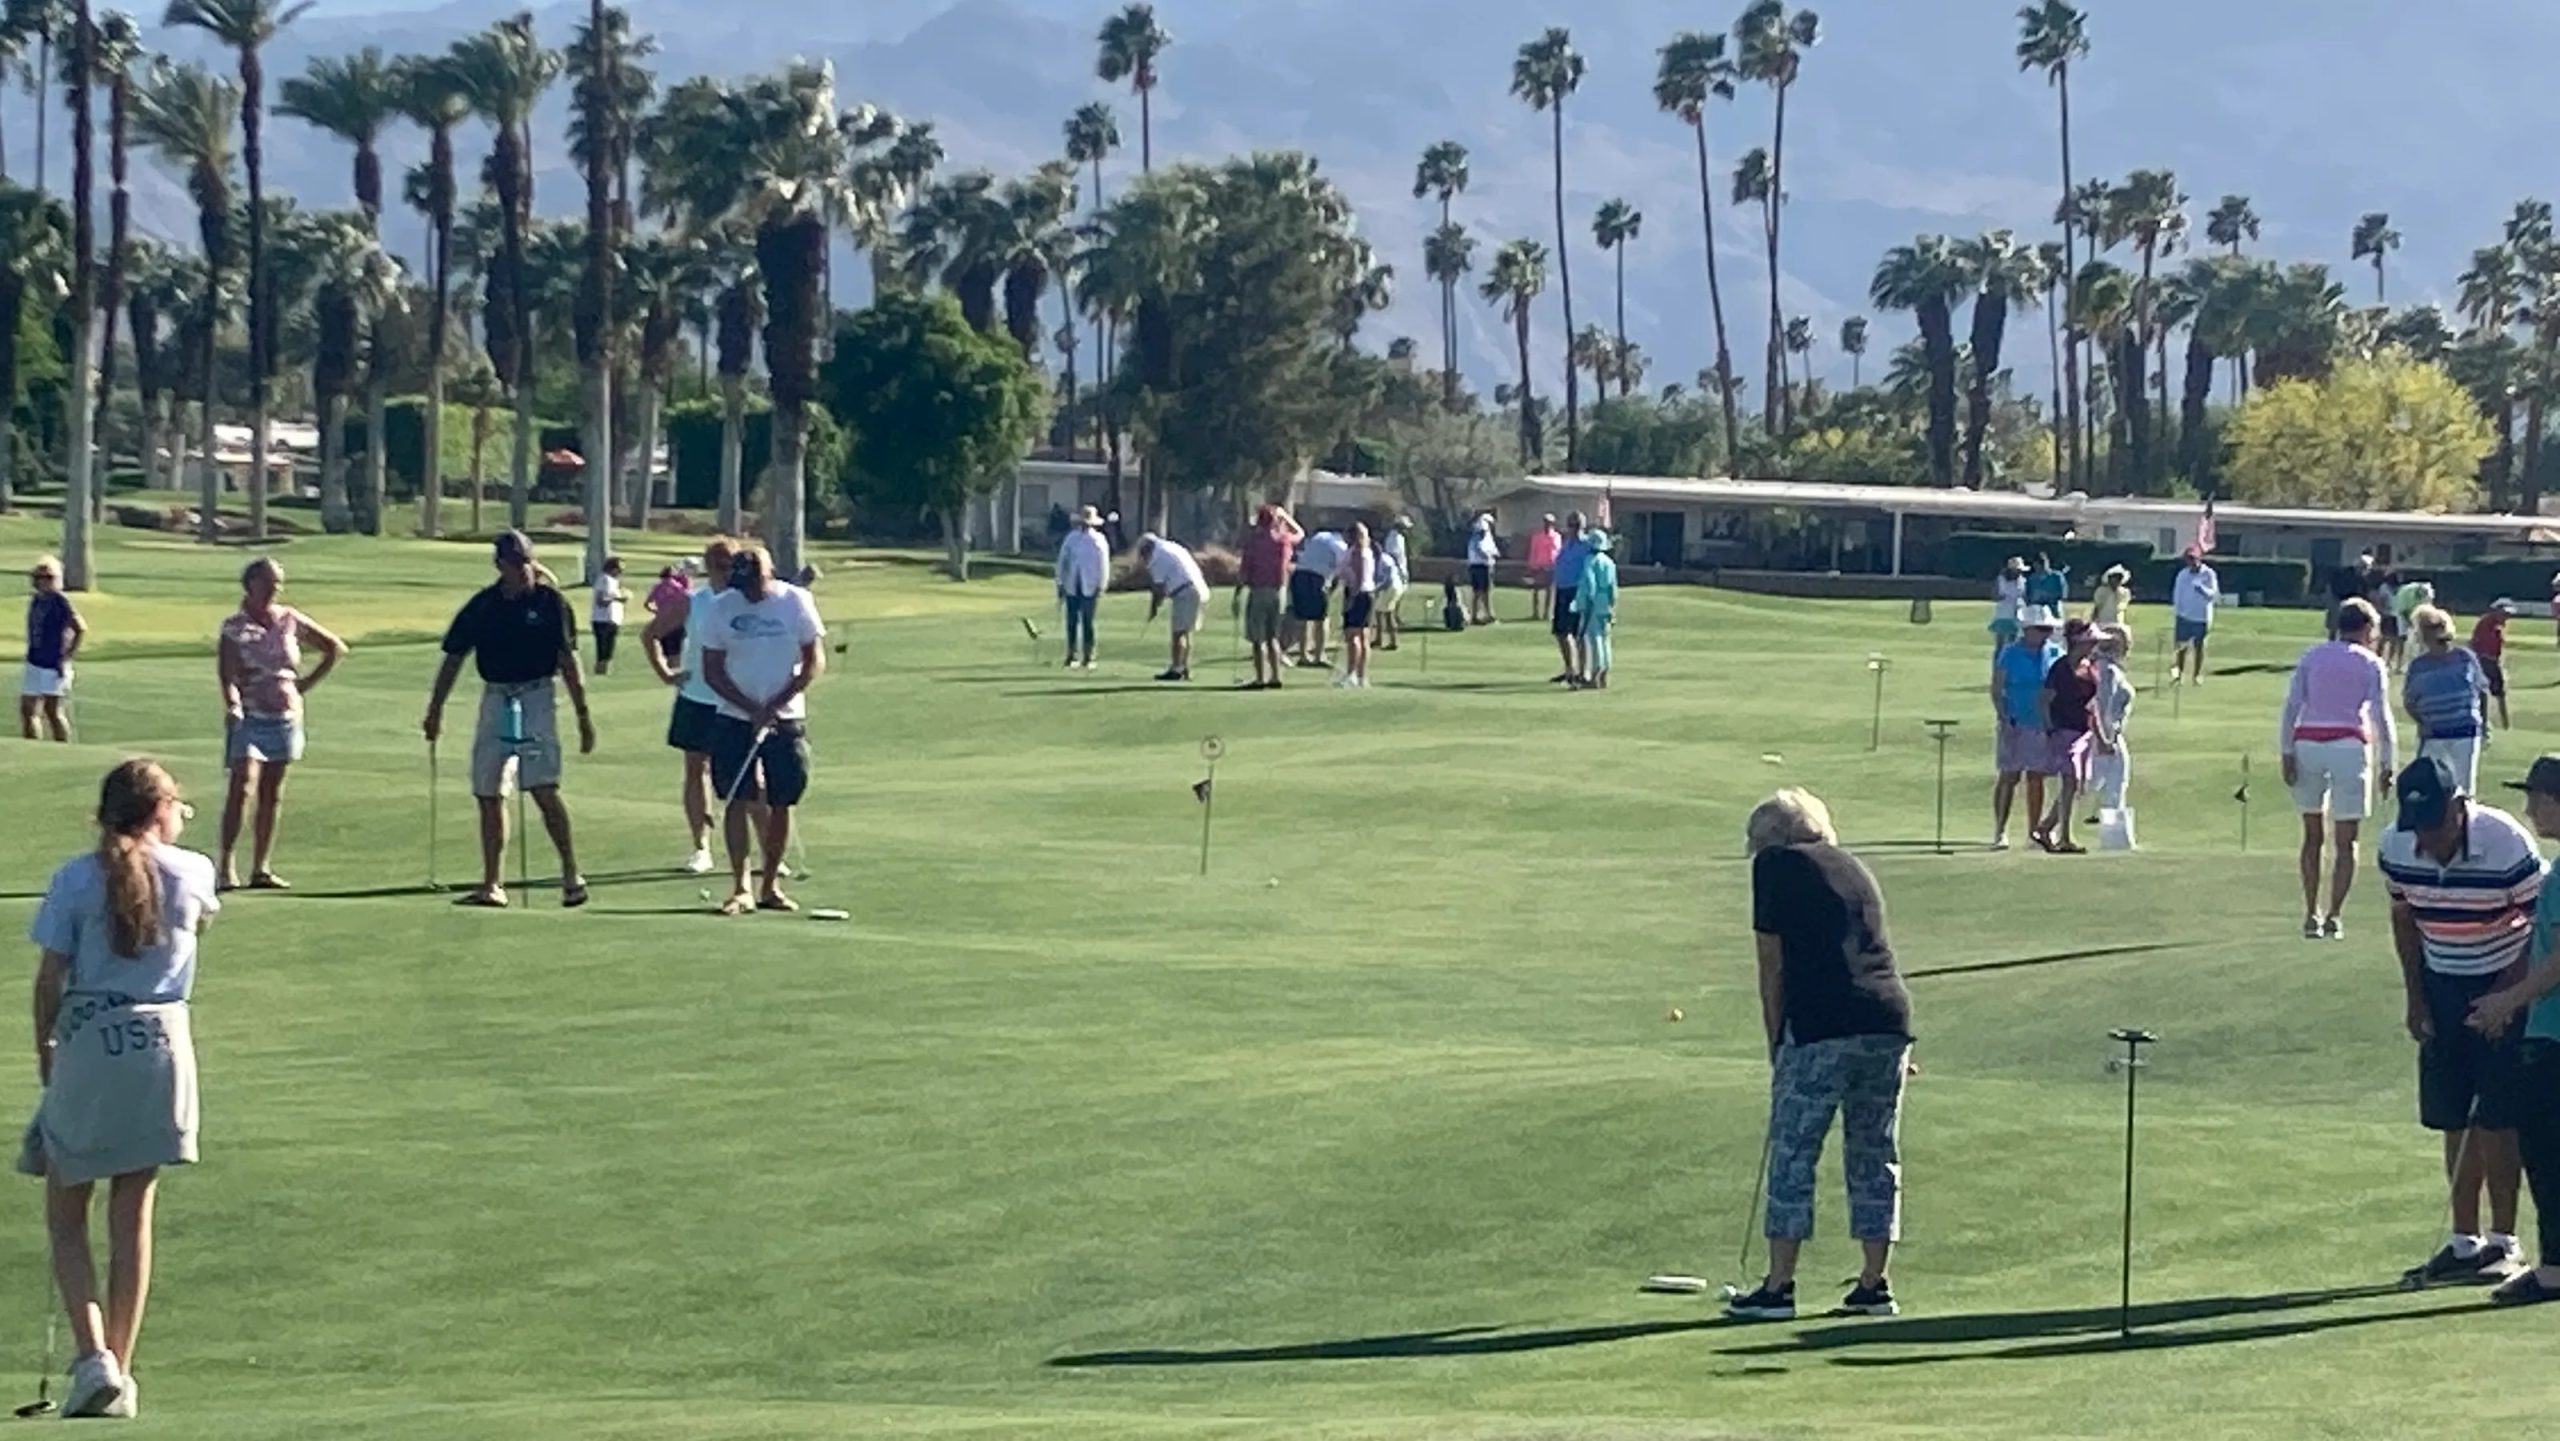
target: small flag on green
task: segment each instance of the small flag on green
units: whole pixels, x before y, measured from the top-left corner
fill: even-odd
[[[1211,799],[1213,781],[1207,777],[1195,783],[1191,789],[1196,801],[1205,805],[1209,803]]]

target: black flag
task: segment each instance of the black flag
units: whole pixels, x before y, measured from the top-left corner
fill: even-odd
[[[1213,780],[1205,777],[1191,788],[1196,801],[1205,805],[1211,802]]]

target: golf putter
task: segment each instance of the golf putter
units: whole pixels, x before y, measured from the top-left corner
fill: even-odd
[[[38,1397],[15,1408],[13,1414],[18,1419],[34,1419],[52,1414],[56,1407],[49,1394],[51,1368],[56,1336],[56,1319],[49,1308],[47,1318],[44,1349],[39,1376]]]

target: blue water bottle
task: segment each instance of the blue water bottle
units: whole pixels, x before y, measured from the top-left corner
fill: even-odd
[[[521,697],[512,695],[507,698],[505,724],[501,739],[511,745],[521,745],[525,739],[524,726],[524,711]]]

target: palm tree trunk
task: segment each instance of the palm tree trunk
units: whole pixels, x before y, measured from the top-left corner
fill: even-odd
[[[47,118],[50,106],[47,90],[52,78],[50,26],[39,34],[39,57],[34,88],[36,101],[35,170],[35,189],[40,195],[46,193],[49,183],[47,163]]]
[[[2502,509],[2511,504],[2515,495],[2516,464],[2515,443],[2515,409],[2513,395],[2510,391],[2503,399],[2496,419],[2497,440],[2494,458],[2493,498],[2497,508]]]
[[[1578,457],[1579,379],[1572,352],[1575,329],[1569,259],[1570,240],[1565,211],[1565,176],[1562,150],[1564,97],[1557,95],[1552,111],[1553,202],[1558,243],[1557,259],[1563,317],[1563,340],[1566,358],[1565,381],[1565,464],[1569,470],[1575,468]]]
[[[474,535],[482,533],[485,465],[484,460],[489,424],[489,405],[484,391],[475,403],[473,419],[470,471],[469,526]]]
[[[651,518],[655,484],[654,455],[657,446],[662,400],[660,389],[644,377],[638,382],[639,398],[638,432],[634,446],[636,469],[631,508],[631,524],[635,532],[645,536]]]
[[[2519,483],[2519,513],[2531,516],[2540,514],[2541,484],[2539,469],[2545,414],[2545,400],[2538,386],[2528,398],[2524,435],[2523,471]]]
[[[87,590],[94,584],[92,546],[93,441],[91,415],[93,395],[92,356],[97,336],[95,316],[85,304],[76,320],[66,401],[69,461],[63,510],[61,555],[64,589]]]
[[[532,393],[530,385],[519,385],[513,397],[514,409],[511,461],[509,512],[511,527],[521,531],[529,526],[536,443]]]
[[[2155,403],[2153,453],[2156,467],[2165,473],[2169,457],[2175,453],[2171,448],[2173,439],[2168,380],[2170,327],[2164,324],[2155,326],[2157,368],[2154,375]]]
[[[73,348],[68,379],[66,488],[63,507],[62,580],[66,590],[86,590],[94,583],[91,538],[99,477],[95,471],[94,368],[97,338],[92,223],[92,128],[90,68],[94,60],[95,33],[87,0],[77,0],[73,13],[72,63],[78,80],[71,88],[73,157],[72,214],[75,272],[68,302],[74,309]],[[49,72],[37,76],[38,94],[54,78]]]
[[[1534,468],[1541,463],[1542,438],[1536,420],[1531,375],[1530,342],[1527,301],[1515,297],[1513,304],[1517,307],[1515,326],[1521,380],[1515,399],[1520,409],[1520,445],[1524,464]]]
[[[2063,361],[2065,390],[2068,400],[2070,470],[2078,489],[2088,488],[2090,453],[2084,444],[2084,391],[2081,380],[2080,340],[2075,327],[2065,324]],[[2075,226],[2068,209],[2073,193],[2070,98],[2067,63],[2056,70],[2060,112],[2060,138],[2064,204],[2063,235],[2064,267],[2062,290],[2066,314],[2076,288]]]
[[[1151,108],[1151,84],[1137,86],[1141,105],[1142,174],[1152,174]]]
[[[14,449],[13,403],[19,389],[19,358],[15,340],[24,312],[25,282],[15,272],[0,266],[0,335],[12,342],[0,348],[0,515],[15,511],[13,475]]]
[[[581,381],[583,418],[581,442],[583,461],[584,516],[586,527],[586,573],[590,576],[600,575],[611,548],[616,461],[612,413],[614,376],[611,364],[600,354],[583,366]]]
[[[441,453],[445,398],[445,379],[439,357],[430,359],[425,410],[422,420],[422,457],[419,477],[419,536],[433,540],[440,534],[441,488],[442,484]]]
[[[324,531],[331,535],[346,534],[352,527],[346,480],[346,462],[344,438],[344,400],[341,394],[333,390],[320,398],[318,409],[320,437],[320,512]]]
[[[1620,364],[1618,374],[1619,394],[1622,399],[1628,394],[1628,368],[1623,363],[1629,353],[1625,313],[1625,246],[1623,242],[1615,248],[1616,291],[1615,305],[1616,339]]]
[[[745,377],[724,375],[721,379],[723,408],[718,503],[718,526],[723,533],[734,535],[740,532],[742,501],[742,461],[745,385]]]
[[[1737,411],[1733,393],[1731,362],[1716,251],[1713,196],[1714,190],[1703,113],[1693,125],[1698,163],[1704,227],[1704,244],[1716,349],[1716,371],[1724,430],[1726,466],[1729,472],[1734,466],[1738,445]]]
[[[248,198],[248,285],[250,324],[250,379],[252,414],[251,473],[249,480],[250,527],[253,540],[266,540],[271,432],[270,393],[274,323],[269,311],[273,304],[265,249],[263,120],[263,74],[257,49],[250,45],[239,52],[242,98],[243,157]]]
[[[218,277],[209,277],[200,342],[200,382],[202,389],[198,409],[199,493],[199,539],[208,544],[216,542],[220,536],[219,511],[223,473],[219,463],[216,439],[214,397],[217,354],[218,310]]]
[[[1785,120],[1789,85],[1781,83],[1776,90],[1769,198],[1764,205],[1769,287],[1768,362],[1770,393],[1764,397],[1764,423],[1773,436],[1784,436],[1792,430],[1783,371],[1783,320],[1780,293],[1781,224],[1784,199],[1783,176]]]
[[[356,508],[359,531],[371,537],[383,534],[387,492],[387,403],[388,377],[378,362],[369,359],[364,396],[366,415],[366,450]],[[373,353],[381,356],[379,347]]]
[[[2053,483],[2058,494],[2067,489],[2070,474],[2066,469],[2066,450],[2064,438],[2065,415],[2061,350],[2060,308],[2053,290],[2048,286],[2046,299],[2050,375],[2052,382],[2052,411],[2048,419],[2053,457]]]

